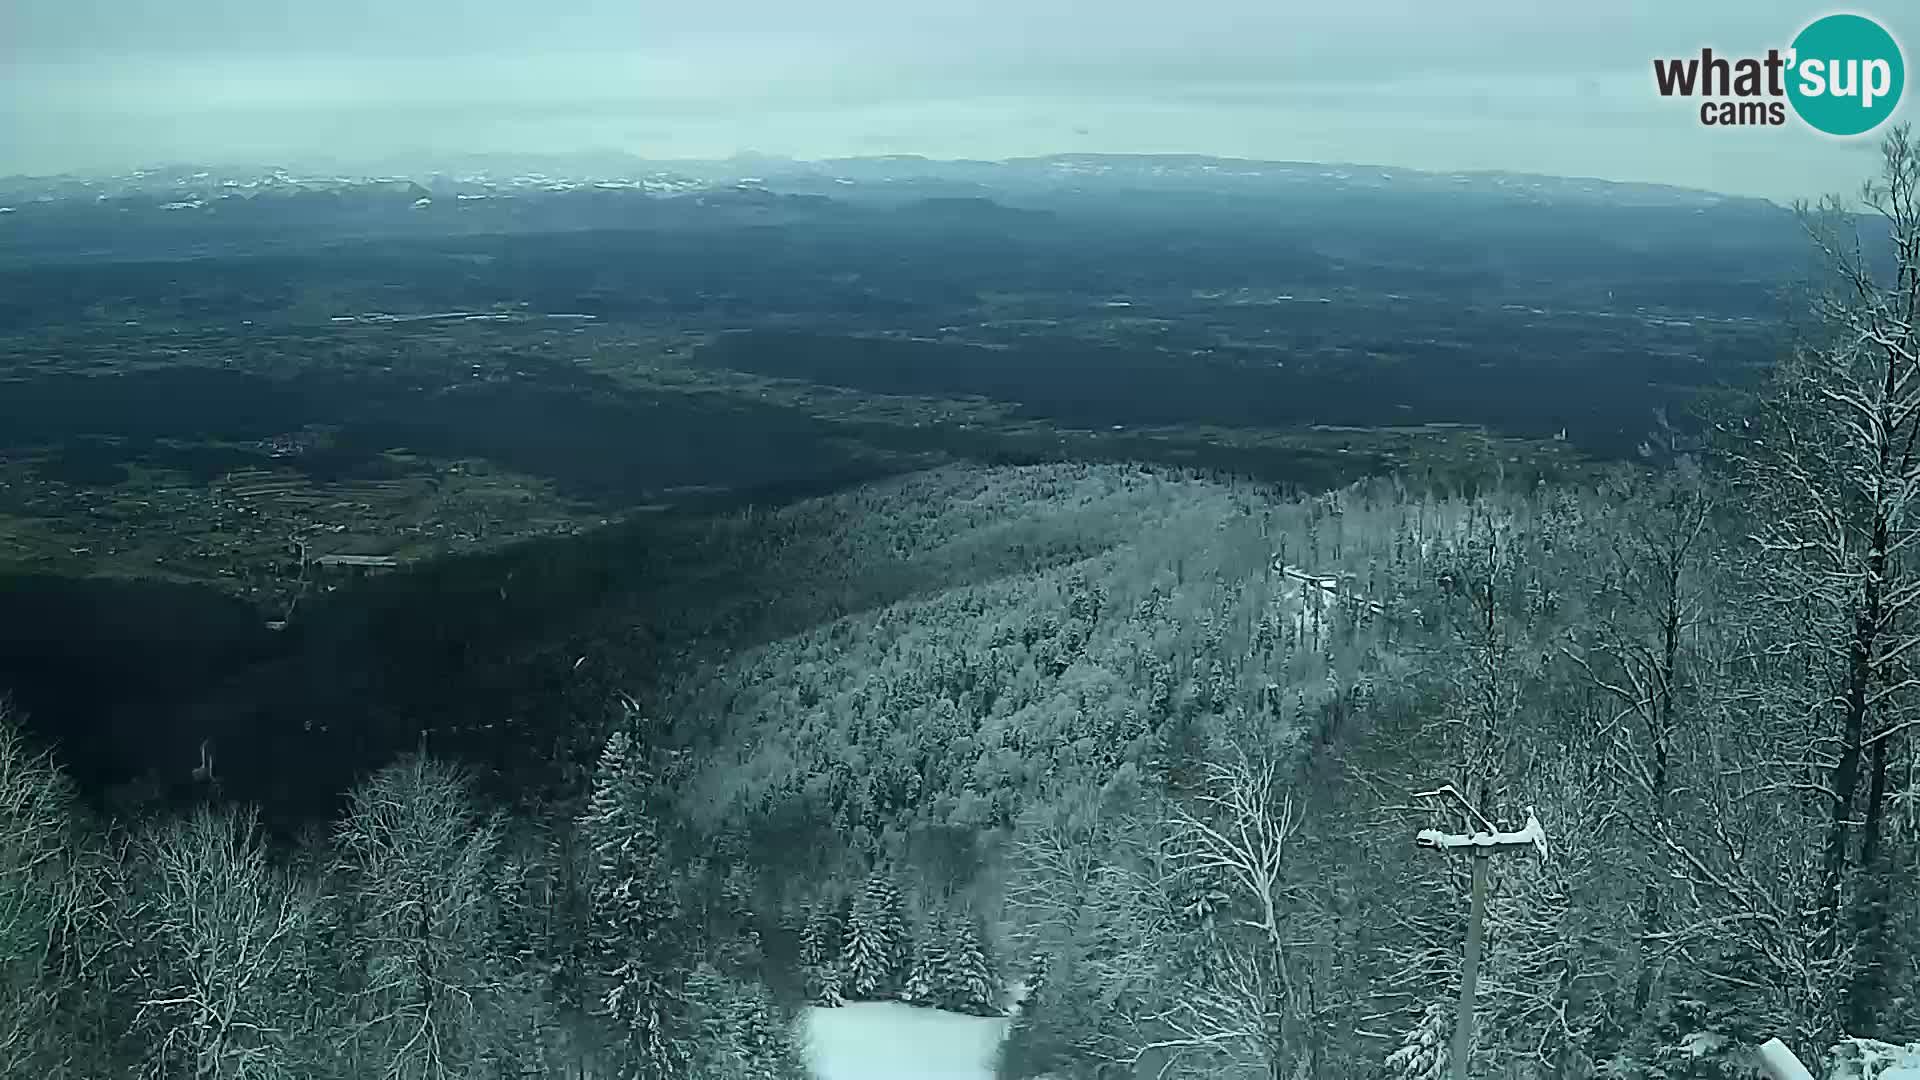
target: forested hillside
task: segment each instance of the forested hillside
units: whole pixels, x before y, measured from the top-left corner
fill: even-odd
[[[933,473],[783,513],[845,516],[841,571],[946,581],[956,565],[996,564],[1000,574],[846,615],[689,672],[665,705],[678,736],[639,716],[613,737],[588,797],[537,820],[489,814],[446,766],[411,758],[368,780],[340,823],[296,852],[269,851],[243,818],[211,810],[184,822],[103,823],[75,819],[54,773],[8,741],[8,898],[13,1049],[41,1075],[110,1076],[121,1061],[158,1076],[698,1075],[704,1053],[773,1075],[798,1068],[790,1023],[801,1001],[892,1000],[995,1013],[1016,981],[1031,993],[1005,1050],[1006,1077],[1251,1068],[1284,1076],[1438,1075],[1465,913],[1461,866],[1411,845],[1420,827],[1461,828],[1460,799],[1415,797],[1447,784],[1495,823],[1536,814],[1550,835],[1548,858],[1506,860],[1494,878],[1479,1054],[1552,1077],[1610,1066],[1669,1076],[1717,1076],[1714,1054],[1784,1032],[1808,1046],[1914,1024],[1912,1000],[1886,992],[1860,1027],[1853,982],[1911,985],[1915,917],[1910,777],[1893,772],[1882,866],[1841,864],[1845,933],[1878,881],[1882,964],[1821,962],[1820,897],[1828,764],[1807,757],[1825,720],[1784,707],[1800,676],[1765,652],[1794,644],[1768,610],[1742,601],[1752,559],[1710,477],[1689,464],[1601,489],[1435,496],[1384,482],[1304,500],[1206,478],[1078,466]],[[848,597],[817,581],[817,603],[841,608]],[[1302,584],[1287,564],[1339,583]]]

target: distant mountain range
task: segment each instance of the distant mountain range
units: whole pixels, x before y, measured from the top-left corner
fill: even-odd
[[[1063,154],[996,161],[938,160],[915,156],[882,156],[803,161],[749,154],[716,161],[651,161],[615,153],[545,157],[475,155],[449,160],[381,163],[393,167],[374,170],[299,170],[271,167],[166,166],[110,176],[0,177],[0,206],[80,198],[163,197],[161,203],[182,211],[223,197],[305,197],[317,192],[414,193],[417,198],[476,198],[530,191],[612,190],[664,195],[745,185],[849,197],[869,193],[851,189],[935,189],[943,197],[969,193],[1057,193],[1094,188],[1233,194],[1275,193],[1307,187],[1325,190],[1443,192],[1488,196],[1527,203],[1700,208],[1765,201],[1670,186],[1499,172],[1441,173],[1366,165],[1263,161],[1188,155]]]
[[[287,252],[332,243],[633,230],[671,232],[806,227],[825,237],[843,231],[1032,239],[1036,229],[1077,250],[1131,241],[1151,249],[1191,242],[1301,246],[1308,238],[1343,257],[1379,260],[1414,234],[1445,238],[1458,251],[1499,245],[1691,259],[1702,251],[1766,251],[1776,261],[1800,250],[1802,239],[1788,212],[1769,201],[1656,185],[1499,173],[1432,173],[1406,169],[1166,155],[1066,154],[996,161],[943,161],[906,156],[797,161],[749,155],[718,161],[650,161],[613,155],[413,162],[410,172],[171,166],[116,175],[0,178],[0,265]]]

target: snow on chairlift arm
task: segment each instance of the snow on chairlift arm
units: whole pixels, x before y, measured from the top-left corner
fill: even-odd
[[[1448,833],[1433,829],[1421,830],[1415,838],[1419,846],[1447,851],[1466,849],[1475,849],[1489,851],[1534,847],[1543,858],[1547,855],[1545,831],[1535,815],[1529,810],[1526,825],[1518,831],[1480,831],[1469,834],[1461,833]]]

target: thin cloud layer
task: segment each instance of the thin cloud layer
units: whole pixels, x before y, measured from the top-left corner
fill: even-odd
[[[1481,0],[1453,5],[1381,0],[1309,5],[1268,1],[982,0],[918,12],[880,0],[737,0],[727,5],[581,0],[423,0],[402,4],[357,0],[11,0],[0,16],[12,63],[0,75],[0,172],[122,168],[162,161],[343,161],[423,153],[619,149],[657,157],[722,156],[746,149],[808,157],[881,152],[980,157],[1063,151],[1184,152],[1450,168],[1493,168],[1662,181],[1779,197],[1850,187],[1862,170],[1858,150],[1799,129],[1702,129],[1686,104],[1656,98],[1649,60],[1698,50],[1755,51],[1782,44],[1816,11],[1794,3],[1721,0],[1682,5],[1642,0],[1545,12],[1535,0]]]

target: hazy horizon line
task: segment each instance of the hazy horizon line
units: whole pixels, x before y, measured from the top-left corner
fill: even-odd
[[[742,149],[726,156],[642,154],[613,147],[558,151],[513,151],[487,150],[385,154],[370,157],[216,161],[196,160],[161,162],[123,168],[79,168],[48,172],[17,172],[0,175],[4,181],[99,180],[190,170],[205,172],[333,172],[333,179],[402,179],[424,171],[438,175],[458,161],[512,160],[561,162],[571,159],[620,158],[639,164],[722,166],[755,159],[799,166],[823,166],[846,162],[915,161],[936,165],[1007,165],[1063,159],[1172,159],[1452,177],[1504,177],[1561,181],[1708,195],[1727,200],[1756,201],[1786,208],[1778,199],[1687,184],[1510,169],[1436,169],[1360,161],[1254,157],[1184,151],[1180,152],[1067,150],[993,158],[964,156],[944,157],[918,153],[884,153],[803,157]],[[377,170],[415,157],[439,162],[382,173]]]

